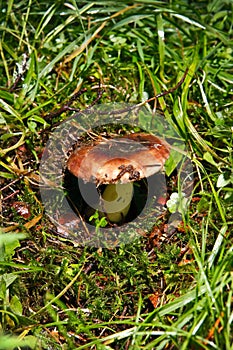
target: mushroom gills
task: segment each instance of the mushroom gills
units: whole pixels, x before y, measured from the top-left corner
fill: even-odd
[[[102,195],[101,203],[99,212],[100,216],[107,216],[108,220],[113,223],[118,223],[123,222],[129,211],[134,191],[132,182],[128,183],[124,184],[119,183],[107,185]]]

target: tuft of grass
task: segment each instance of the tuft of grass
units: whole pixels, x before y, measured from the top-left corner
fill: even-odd
[[[233,6],[231,1],[215,0],[190,2],[186,0],[160,1],[141,0],[132,2],[122,1],[116,3],[108,0],[90,1],[49,2],[32,0],[0,2],[0,196],[0,349],[183,349],[233,349],[232,311],[233,269],[232,220],[233,200],[232,113],[233,109],[232,96],[232,20]],[[79,109],[83,110],[94,103],[124,102],[137,104],[173,87],[181,80],[188,67],[188,72],[183,83],[178,89],[146,104],[150,110],[162,114],[167,122],[173,126],[187,147],[194,171],[194,181],[189,208],[182,216],[182,224],[172,232],[166,232],[166,218],[148,218],[148,223],[153,221],[153,230],[140,232],[141,238],[131,244],[109,249],[98,249],[75,244],[70,237],[59,236],[54,226],[45,215],[38,188],[40,159],[51,131]],[[168,180],[170,191],[179,192],[180,174],[171,173]],[[95,102],[101,87],[103,97]]]

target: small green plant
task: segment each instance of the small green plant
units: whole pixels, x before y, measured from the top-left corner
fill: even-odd
[[[107,221],[106,217],[101,217],[98,210],[96,210],[94,214],[89,218],[89,221],[92,222],[94,220],[95,225],[96,229],[96,233],[98,233],[100,228],[106,227],[108,225],[108,221]]]
[[[182,214],[183,213],[184,213],[187,207],[188,198],[185,198],[185,193],[181,192],[182,193],[173,192],[170,197],[170,198],[166,203],[167,206],[170,212],[173,213],[178,212]]]

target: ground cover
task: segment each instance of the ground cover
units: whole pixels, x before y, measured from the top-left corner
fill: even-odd
[[[75,1],[12,1],[1,1],[0,74],[0,215],[1,224],[0,249],[0,349],[232,349],[232,289],[233,285],[232,262],[232,213],[233,209],[232,138],[233,133],[232,112],[232,68],[232,1],[146,1]],[[163,216],[148,218],[148,230],[140,231],[139,239],[110,249],[82,246],[57,230],[45,213],[39,190],[40,162],[47,140],[56,127],[79,110],[85,111],[90,105],[100,106],[109,103],[123,103],[139,104],[163,92],[162,96],[144,104],[173,126],[185,144],[193,167],[193,180],[188,208],[181,210],[182,220],[171,232],[167,227],[168,207],[163,203]],[[180,174],[167,168],[167,179],[170,193],[179,193]],[[101,224],[97,216],[96,225]]]

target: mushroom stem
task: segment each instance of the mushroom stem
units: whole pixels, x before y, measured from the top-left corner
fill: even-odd
[[[107,216],[110,222],[114,223],[118,223],[123,221],[128,213],[130,208],[131,202],[133,195],[133,184],[134,183],[130,182],[125,184],[115,183],[117,184],[111,184],[107,185],[102,195],[100,215],[103,216]]]

